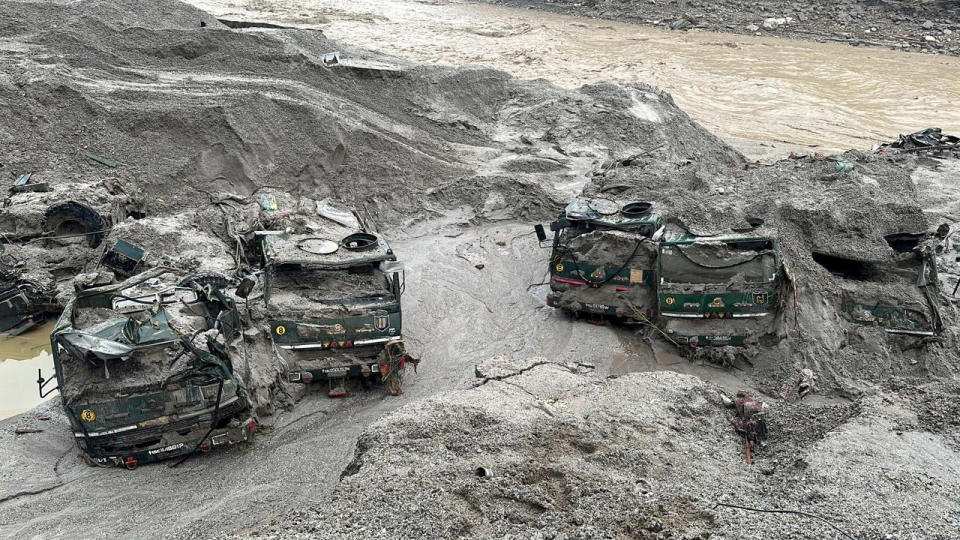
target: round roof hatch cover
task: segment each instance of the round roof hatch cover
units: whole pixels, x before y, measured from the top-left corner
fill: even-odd
[[[627,218],[637,218],[642,217],[650,213],[652,206],[651,202],[641,201],[632,201],[627,203],[622,207],[621,212],[622,215]]]
[[[596,211],[600,216],[610,216],[620,212],[620,207],[618,203],[612,200],[603,198],[592,198],[589,202],[589,207]]]
[[[353,251],[362,251],[372,249],[378,245],[378,237],[369,233],[359,232],[348,235],[343,238],[339,244],[344,248]]]
[[[308,253],[320,255],[326,255],[334,253],[339,249],[340,245],[334,241],[322,238],[307,238],[300,240],[297,244],[297,248]]]

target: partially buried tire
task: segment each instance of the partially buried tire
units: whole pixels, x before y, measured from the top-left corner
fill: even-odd
[[[44,216],[44,230],[56,237],[65,237],[80,238],[85,237],[87,244],[92,248],[98,247],[104,238],[104,221],[97,211],[85,204],[74,201],[68,201],[51,206],[47,209]]]
[[[222,289],[226,288],[230,281],[226,276],[215,272],[205,272],[203,273],[191,274],[182,279],[178,285],[181,287],[191,287],[195,284],[201,287],[211,286],[216,289]]]

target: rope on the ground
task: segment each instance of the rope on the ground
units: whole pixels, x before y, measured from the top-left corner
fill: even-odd
[[[717,502],[714,507],[714,509],[721,506],[740,509],[757,512],[772,513],[781,513],[794,514],[812,518],[822,521],[844,536],[852,540],[856,540],[856,538],[839,528],[826,518],[818,515],[796,510],[761,509],[737,505]]]

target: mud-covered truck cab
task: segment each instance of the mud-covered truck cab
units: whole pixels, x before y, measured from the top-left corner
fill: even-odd
[[[18,335],[37,327],[43,321],[56,316],[59,306],[56,301],[56,292],[54,284],[51,280],[41,277],[32,279],[28,276],[24,275],[0,261],[0,331],[12,335]]]
[[[693,346],[744,346],[773,333],[779,300],[778,290],[782,281],[783,270],[776,237],[732,235],[706,237],[685,235],[660,242],[657,260],[657,306],[662,329],[675,343]]]
[[[258,233],[264,265],[264,297],[271,338],[276,349],[286,363],[289,381],[306,383],[326,381],[330,397],[345,396],[347,379],[359,376],[363,382],[382,381],[392,395],[400,393],[401,373],[408,359],[402,338],[401,298],[404,287],[403,268],[387,241],[374,234],[331,225],[320,232],[305,234],[292,234],[271,231]]]
[[[214,287],[181,287],[174,272],[158,269],[113,285],[79,291],[66,307],[51,335],[54,365],[61,398],[78,445],[88,464],[133,467],[141,464],[164,460],[251,439],[256,429],[242,379],[243,365],[236,365],[227,351],[240,339],[240,320],[234,302]]]
[[[657,246],[653,239],[661,229],[660,217],[651,212],[651,204],[638,201],[616,201],[598,198],[578,198],[569,203],[559,218],[549,226],[554,233],[550,263],[550,291],[547,297],[547,305],[572,313],[614,317],[632,320],[644,320],[652,316],[656,303],[654,288],[654,276]],[[546,236],[538,225],[538,236],[544,241]]]
[[[824,250],[813,254],[814,260],[836,277],[841,299],[840,312],[845,318],[857,324],[879,328],[889,334],[921,336],[932,336],[938,334],[942,328],[939,306],[939,282],[936,259],[936,247],[941,240],[932,233],[896,233],[885,236],[890,249],[877,253],[872,257],[851,258],[851,254],[833,255]]]

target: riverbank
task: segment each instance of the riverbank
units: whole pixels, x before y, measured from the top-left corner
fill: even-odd
[[[224,0],[191,0],[192,4],[222,19],[270,23],[319,30],[333,40],[431,66],[481,66],[504,71],[523,80],[542,78],[569,90],[592,83],[649,84],[669,92],[679,107],[701,124],[750,158],[771,161],[794,153],[836,153],[851,148],[865,148],[927,126],[938,126],[946,132],[960,132],[960,86],[960,58],[781,38],[772,36],[734,35],[707,31],[677,32],[660,28],[455,0],[430,4],[405,0],[261,0],[237,3]]]
[[[480,0],[495,4],[545,10],[575,16],[606,19],[648,25],[679,31],[698,29],[746,35],[769,36],[824,42],[840,42],[855,46],[885,47],[899,50],[960,56],[960,2],[944,0],[930,0],[915,2],[892,0],[869,2],[858,0],[835,1],[825,0],[804,1],[754,0],[743,2],[731,0],[509,0]]]

